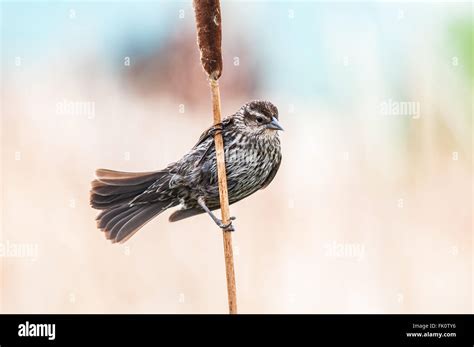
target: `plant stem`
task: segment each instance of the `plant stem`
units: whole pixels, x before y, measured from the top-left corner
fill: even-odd
[[[224,149],[222,133],[217,131],[214,137],[216,152],[217,167],[220,202],[222,220],[224,224],[230,223],[229,201],[228,196]],[[228,296],[229,314],[237,314],[237,309],[236,290],[234,264],[232,242],[232,232],[224,230],[223,232],[224,250]],[[217,80],[210,78],[210,82],[213,108],[214,125],[221,123],[221,109],[219,85]]]

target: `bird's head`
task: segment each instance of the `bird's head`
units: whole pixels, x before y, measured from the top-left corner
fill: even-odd
[[[236,116],[237,124],[244,132],[256,135],[276,136],[278,130],[283,130],[278,121],[278,109],[270,101],[252,101],[242,106]]]

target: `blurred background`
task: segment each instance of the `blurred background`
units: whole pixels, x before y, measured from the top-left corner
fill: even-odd
[[[268,188],[230,207],[237,231],[233,234],[239,311],[247,313],[472,313],[473,282],[472,191],[472,127],[474,78],[472,2],[438,3],[224,1],[222,5],[224,68],[221,84],[223,114],[229,115],[250,99],[269,99],[278,106],[284,131],[281,135],[283,160],[279,173]],[[167,220],[171,210],[152,221],[124,245],[111,245],[95,227],[96,212],[88,206],[90,183],[97,167],[128,171],[147,171],[162,168],[188,151],[212,121],[209,89],[199,61],[191,2],[57,2],[1,2],[1,179],[0,312],[7,313],[226,313],[227,307],[222,235],[206,215],[171,224]]]

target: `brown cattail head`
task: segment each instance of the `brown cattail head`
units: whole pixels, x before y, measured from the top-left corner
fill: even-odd
[[[223,64],[222,61],[221,42],[222,38],[221,23],[221,17],[220,4],[219,0],[193,0],[194,5],[198,38],[198,44],[201,54],[201,62],[204,69],[210,79],[216,80],[221,76]]]

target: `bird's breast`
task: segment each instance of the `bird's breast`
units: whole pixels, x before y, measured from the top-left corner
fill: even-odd
[[[247,140],[243,137],[236,141],[228,142],[230,146],[226,146],[226,166],[229,185],[229,196],[239,198],[239,195],[246,195],[260,188],[267,178],[273,168],[278,165],[280,154],[280,146],[278,141],[251,141]]]

